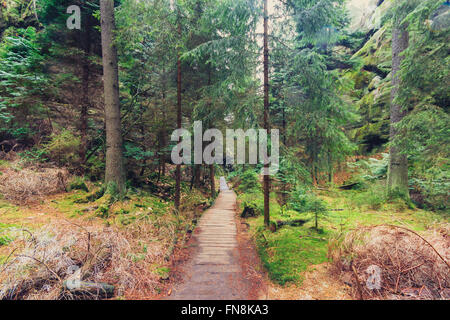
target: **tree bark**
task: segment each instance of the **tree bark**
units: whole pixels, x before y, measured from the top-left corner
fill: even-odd
[[[200,187],[200,182],[202,166],[199,164],[195,164],[195,176],[194,183],[196,187]]]
[[[390,117],[390,142],[395,141],[398,131],[395,125],[404,118],[408,111],[400,105],[393,101],[397,97],[401,83],[398,73],[399,73],[403,58],[402,53],[408,48],[409,42],[409,35],[405,26],[395,26],[393,30],[392,47],[392,83]],[[391,145],[390,149],[389,166],[388,172],[387,191],[389,196],[399,196],[409,198],[408,183],[408,168],[407,157],[405,154],[401,154],[401,150],[396,146]]]
[[[167,145],[166,136],[167,132],[166,123],[167,119],[166,112],[166,76],[165,67],[163,70],[162,97],[163,107],[162,113],[163,115],[162,142],[162,148],[165,149]],[[162,153],[161,163],[162,167],[162,176],[166,176],[166,165],[165,163],[166,153],[164,150]]]
[[[284,105],[283,104],[282,111],[282,120],[283,138],[283,145],[286,146],[287,146],[286,141],[287,143],[287,133],[286,124],[287,126],[286,117],[286,109]]]
[[[121,194],[125,190],[124,181],[124,174],[121,125],[121,120],[119,94],[118,63],[117,52],[114,42],[115,21],[114,14],[114,0],[101,0],[100,5],[103,66],[104,96],[105,102],[106,149],[106,159],[105,182],[107,186],[115,184]]]
[[[82,61],[82,96],[81,101],[80,124],[80,128],[81,142],[79,154],[81,163],[80,169],[82,174],[84,174],[85,170],[87,147],[87,140],[88,118],[88,112],[90,103],[89,94],[90,65],[89,59],[91,38],[91,28],[92,24],[90,15],[88,15],[86,19],[85,29],[82,35],[83,58]]]
[[[333,183],[333,164],[331,155],[331,151],[329,148],[327,153],[328,171],[328,181],[329,183]]]
[[[269,126],[269,60],[268,37],[268,1],[264,0],[264,127],[267,131],[268,134],[270,129]],[[263,184],[264,194],[264,222],[267,227],[270,223],[270,208],[269,204],[270,192],[270,178],[268,173],[269,167],[267,159],[265,159],[264,170]]]
[[[181,101],[182,103],[181,91],[182,87],[181,86],[182,75],[181,68],[181,62],[180,53],[178,53],[177,62],[177,128],[181,130],[182,124],[182,110]],[[178,211],[180,206],[181,190],[181,166],[180,164],[176,166],[176,177],[175,200],[175,207]],[[182,23],[178,22],[178,34],[181,39],[181,24]],[[178,11],[178,17],[180,20],[180,14]]]
[[[211,198],[215,198],[216,194],[215,181],[215,171],[214,164],[212,164],[208,167],[210,167],[210,175],[211,185],[210,183],[211,191]]]

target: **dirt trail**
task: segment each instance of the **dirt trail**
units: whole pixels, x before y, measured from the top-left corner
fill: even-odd
[[[248,281],[243,276],[243,271],[240,262],[237,237],[237,229],[235,220],[236,200],[236,194],[228,188],[224,177],[220,177],[220,193],[213,206],[204,213],[194,233],[193,246],[195,246],[191,259],[185,266],[182,284],[175,288],[172,294],[168,299],[179,300],[215,300],[220,299],[233,300],[248,299],[250,288]]]

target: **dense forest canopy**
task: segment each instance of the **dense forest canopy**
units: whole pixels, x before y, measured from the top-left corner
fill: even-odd
[[[365,154],[382,151],[389,139],[390,46],[392,26],[399,23],[407,25],[410,41],[401,70],[404,81],[397,98],[403,107],[409,109],[408,115],[397,126],[402,128],[402,135],[389,144],[401,144],[410,159],[409,186],[434,196],[446,175],[448,83],[448,33],[445,28],[446,5],[439,1],[398,2],[382,1],[375,6],[374,26],[359,28],[352,26],[351,9],[355,4],[331,0],[327,1],[290,1],[273,5],[270,44],[270,106],[271,128],[280,128],[283,145],[297,158],[297,165],[310,172],[310,177],[303,177],[303,181],[331,181],[335,167],[355,152]],[[205,128],[227,126],[248,128],[262,126],[261,66],[258,62],[260,58],[262,2],[250,1],[122,1],[116,2],[117,35],[115,41],[119,55],[120,99],[127,177],[143,176],[145,170],[153,171],[168,162],[169,134],[176,126],[177,58],[181,61],[182,87],[182,123],[188,129],[195,120],[202,120]],[[1,104],[2,140],[19,139],[19,148],[35,148],[30,153],[39,158],[41,147],[57,134],[73,135],[75,148],[70,169],[77,172],[89,171],[86,161],[100,161],[104,150],[103,104],[101,78],[101,47],[99,29],[99,2],[80,2],[82,29],[69,30],[65,25],[71,14],[65,11],[72,3],[61,1],[6,1],[2,7],[2,100]]]

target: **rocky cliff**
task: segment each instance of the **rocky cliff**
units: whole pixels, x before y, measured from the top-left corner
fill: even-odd
[[[353,89],[348,94],[357,107],[361,118],[356,128],[351,131],[352,138],[359,144],[361,152],[367,153],[379,151],[384,148],[384,144],[388,141],[389,129],[389,121],[391,66],[391,30],[390,21],[386,18],[393,4],[393,0],[351,0],[347,4],[351,19],[350,30],[353,37],[362,36],[361,44],[352,52],[352,60],[356,62],[357,68],[343,70],[343,77],[354,83]]]

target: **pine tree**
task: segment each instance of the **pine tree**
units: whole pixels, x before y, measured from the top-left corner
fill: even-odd
[[[269,120],[269,59],[268,36],[268,1],[264,0],[264,63],[264,124],[264,128],[268,133],[270,129]],[[265,158],[264,169],[263,185],[264,197],[264,224],[268,227],[270,223],[270,178],[268,170],[268,164]]]
[[[398,133],[396,126],[396,124],[406,116],[408,109],[395,102],[401,82],[398,75],[403,58],[402,53],[408,48],[409,38],[409,34],[405,25],[397,22],[394,26],[392,41],[392,85],[390,117],[390,140],[394,141]],[[407,155],[402,153],[397,146],[391,145],[390,150],[388,177],[387,187],[389,196],[399,196],[409,198],[408,185],[408,166]]]
[[[390,152],[388,173],[387,186],[387,193],[390,198],[400,197],[409,200],[408,177],[408,164],[407,155],[402,149],[400,145],[396,144],[399,134],[397,126],[408,113],[408,107],[404,100],[401,104],[398,98],[400,92],[404,90],[400,74],[402,63],[405,57],[404,52],[408,49],[409,43],[409,39],[408,22],[404,20],[418,5],[420,1],[414,0],[410,1],[402,0],[395,5],[392,21],[393,26],[392,35],[392,86],[390,116]]]
[[[350,104],[343,100],[339,91],[339,71],[329,65],[332,50],[347,24],[344,3],[338,0],[316,0],[300,1],[288,1],[285,6],[295,25],[296,32],[292,36],[284,30],[279,30],[272,42],[275,44],[274,65],[274,71],[276,83],[275,93],[278,101],[274,103],[282,112],[281,124],[282,128],[288,126],[289,130],[282,130],[289,136],[283,139],[289,142],[291,136],[294,146],[290,146],[289,154],[297,149],[298,156],[305,154],[304,161],[309,170],[313,184],[317,184],[322,176],[321,171],[328,172],[328,181],[332,176],[333,166],[355,150],[355,146],[350,141],[342,127],[353,122],[356,116]]]
[[[102,41],[104,80],[105,117],[106,131],[106,159],[105,182],[108,187],[116,188],[120,193],[124,192],[125,187],[122,151],[121,116],[120,110],[119,91],[118,65],[117,50],[114,41],[115,22],[114,11],[114,0],[101,0],[100,4]]]
[[[179,51],[177,54],[177,129],[181,129],[182,127],[182,81],[181,58],[181,54]],[[181,164],[177,164],[176,169],[175,201],[175,206],[176,210],[179,210],[181,198]],[[178,35],[181,41],[182,34],[181,15],[180,8],[177,8],[178,30]]]

